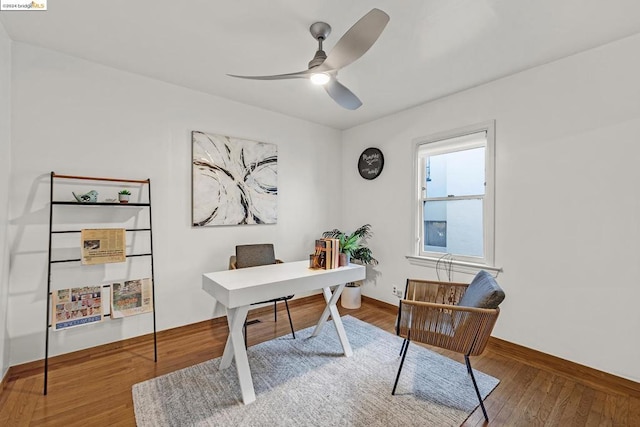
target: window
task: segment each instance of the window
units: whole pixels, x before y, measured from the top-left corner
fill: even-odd
[[[414,253],[418,257],[437,259],[448,253],[454,262],[493,266],[493,234],[494,212],[493,190],[494,184],[493,162],[494,152],[494,123],[490,122],[430,137],[419,139],[416,144],[416,192],[417,198],[415,227],[417,244]]]

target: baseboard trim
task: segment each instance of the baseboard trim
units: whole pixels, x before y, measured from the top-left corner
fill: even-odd
[[[491,336],[487,346],[487,350],[502,354],[534,367],[562,375],[572,380],[586,384],[592,387],[605,390],[609,392],[624,393],[640,399],[640,383],[576,363],[507,341]],[[53,369],[57,365],[96,356],[104,352],[115,351],[121,348],[138,345],[150,345],[153,339],[153,333],[140,336],[81,350],[49,358],[49,368]],[[0,391],[4,391],[10,381],[19,377],[41,373],[44,368],[44,359],[9,367],[0,384]],[[167,338],[173,335],[188,333],[193,330],[226,324],[225,316],[157,332],[157,339]],[[289,301],[290,306],[295,306],[309,304],[316,304],[322,300],[322,295],[312,295]],[[363,296],[363,300],[386,311],[397,312],[397,306],[386,302]],[[272,310],[271,306],[254,309],[252,313],[259,313]]]
[[[9,380],[9,373],[11,369],[10,367],[5,374],[0,382],[0,392],[3,392],[6,388],[8,384]]]
[[[583,383],[591,387],[605,390],[609,392],[623,393],[640,399],[640,383],[583,365],[504,340],[491,336],[486,348],[497,353],[503,354],[534,367],[552,372],[573,380]]]
[[[143,335],[139,336],[80,350],[50,357],[49,360],[49,370],[54,369],[58,365],[70,362],[75,362],[107,352],[112,351],[116,351],[122,348],[140,345],[152,345],[153,339],[153,333]],[[209,328],[227,324],[226,316],[221,316],[216,318],[156,332],[158,341],[164,338],[187,333],[194,330],[204,328]],[[44,366],[44,359],[24,363],[10,367],[2,381],[2,387],[0,390],[4,390],[8,382],[24,376],[29,376],[43,372]],[[301,305],[318,303],[323,299],[322,295],[318,294],[291,300],[288,302],[290,307],[295,307]],[[261,314],[274,310],[271,304],[263,307],[258,307],[250,311],[251,315]]]
[[[389,312],[397,313],[398,311],[398,305],[395,305],[363,295],[362,300],[367,302],[368,303],[376,306],[386,311],[391,311]]]
[[[564,359],[492,336],[487,345],[488,350],[516,359],[520,362],[561,375],[567,378],[587,385],[591,387],[611,392],[628,394],[640,399],[640,383]],[[397,313],[397,306],[386,302],[363,296],[364,300],[385,310],[392,310]]]

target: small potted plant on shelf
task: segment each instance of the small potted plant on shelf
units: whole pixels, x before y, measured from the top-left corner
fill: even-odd
[[[348,265],[351,260],[364,265],[377,265],[378,261],[374,258],[370,249],[364,244],[366,240],[372,236],[371,228],[371,224],[365,224],[349,234],[343,232],[337,229],[324,232],[322,237],[329,238],[334,238],[339,240],[340,257],[340,266]],[[341,305],[345,308],[359,308],[361,304],[361,291],[359,282],[351,282],[346,285],[341,297]]]
[[[122,189],[118,194],[118,198],[120,203],[128,203],[131,194],[129,190],[125,189]]]

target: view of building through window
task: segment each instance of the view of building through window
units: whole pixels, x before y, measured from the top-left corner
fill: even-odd
[[[484,194],[484,161],[485,147],[480,147],[436,155],[428,157],[430,165],[430,180],[425,182],[426,197],[424,201],[423,214],[425,225],[424,251],[428,251],[459,254],[479,257],[483,257],[483,240],[482,201]],[[434,239],[434,233],[445,238],[441,240]]]
[[[447,247],[447,240],[446,236],[447,228],[447,221],[440,221],[424,220],[425,228],[425,247],[431,246],[432,247]]]

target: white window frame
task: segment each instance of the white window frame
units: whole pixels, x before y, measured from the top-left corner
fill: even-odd
[[[413,227],[410,256],[406,256],[412,264],[426,266],[435,266],[446,257],[446,262],[462,267],[461,271],[483,269],[499,271],[502,270],[494,265],[495,219],[495,120],[480,123],[420,138],[414,139],[413,178]],[[485,193],[483,199],[483,257],[477,257],[435,252],[424,252],[423,240],[424,236],[423,223],[423,183],[425,179],[426,167],[421,162],[420,150],[429,145],[429,151],[434,152],[440,151],[444,153],[456,150],[456,146],[446,141],[448,140],[481,132],[486,132],[485,161]],[[472,145],[463,145],[460,149],[471,149]]]

